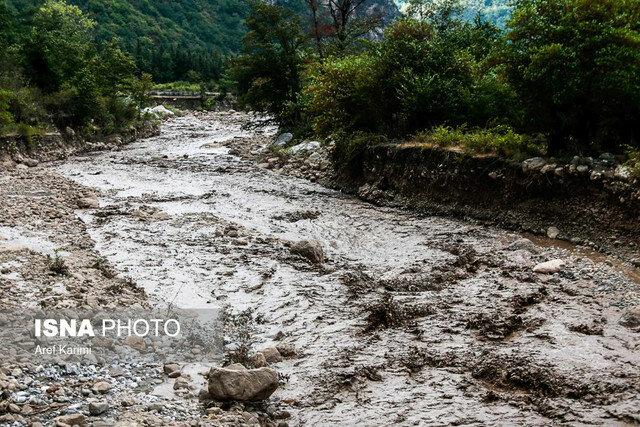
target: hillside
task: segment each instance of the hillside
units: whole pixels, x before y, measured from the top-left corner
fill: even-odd
[[[119,39],[123,48],[134,56],[140,69],[153,74],[156,81],[169,81],[184,78],[189,70],[196,70],[206,80],[218,77],[221,64],[221,56],[241,50],[241,39],[244,33],[243,20],[248,6],[241,0],[190,0],[157,2],[146,0],[69,0],[70,4],[76,5],[97,22],[97,38],[99,42],[109,40],[115,36]],[[43,4],[45,0],[8,0],[7,5],[27,23],[35,9]]]

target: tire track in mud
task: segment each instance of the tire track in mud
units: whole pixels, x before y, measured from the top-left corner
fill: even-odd
[[[176,118],[165,124],[161,135],[141,141],[117,151],[76,158],[56,166],[54,170],[87,186],[102,190],[102,208],[82,216],[99,252],[134,279],[153,297],[188,307],[230,306],[235,311],[252,310],[258,349],[282,341],[294,344],[300,357],[274,365],[289,380],[274,396],[274,404],[293,413],[294,424],[385,424],[552,423],[563,422],[587,423],[640,422],[638,331],[618,323],[624,312],[616,295],[602,293],[602,288],[621,289],[636,295],[639,287],[609,267],[570,255],[566,250],[537,247],[516,235],[448,219],[418,216],[394,209],[375,207],[312,183],[271,173],[229,154],[225,141],[249,137],[266,142],[275,129],[260,124],[255,118],[238,113]],[[323,267],[311,266],[289,252],[289,241],[318,238],[328,258]],[[532,269],[538,262],[560,257],[567,259],[567,269],[553,275],[534,274]]]

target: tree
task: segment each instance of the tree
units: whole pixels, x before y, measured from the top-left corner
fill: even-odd
[[[306,37],[302,31],[299,17],[287,9],[258,1],[254,1],[251,6],[251,10],[246,22],[249,32],[244,38],[244,54],[232,61],[230,74],[238,82],[239,100],[244,106],[269,112],[275,115],[283,122],[292,122],[298,114],[295,107],[300,89],[300,70],[302,62],[301,46],[305,43]]]
[[[550,134],[549,152],[553,153],[572,150],[587,152],[597,149],[613,150],[626,142],[638,143],[640,136],[640,0],[519,0],[508,26],[509,30],[504,59],[509,79],[527,109],[528,130]]]
[[[335,41],[335,50],[340,54],[344,53],[353,42],[381,24],[381,16],[376,15],[368,16],[364,14],[358,15],[359,10],[366,0],[328,0],[328,7],[331,18],[333,29],[333,37]]]
[[[83,15],[82,11],[75,6],[68,5],[62,1],[48,0],[42,8],[35,14],[30,39],[26,47],[29,76],[42,90],[49,93],[59,90],[63,84],[72,80],[79,74],[83,74],[91,59],[95,54],[95,47],[92,41],[92,30],[95,26],[95,22]]]

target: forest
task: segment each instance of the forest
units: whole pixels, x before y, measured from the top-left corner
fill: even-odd
[[[381,17],[356,12],[360,0],[337,0],[326,3],[308,0],[309,13],[301,15],[276,5],[254,2],[246,22],[250,32],[244,37],[244,53],[232,61],[231,74],[238,83],[240,101],[248,108],[268,110],[300,138],[332,136],[338,140],[337,151],[345,161],[370,141],[404,139],[427,145],[460,147],[473,154],[494,153],[516,159],[534,155],[625,153],[636,159],[640,135],[640,0],[518,0],[512,4],[511,16],[502,28],[480,12],[470,20],[462,2],[454,0],[441,1],[409,0],[404,8],[404,15],[386,27],[379,42],[366,37]]]

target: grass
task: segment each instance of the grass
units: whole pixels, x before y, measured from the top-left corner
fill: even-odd
[[[624,165],[630,168],[636,177],[640,177],[640,149],[631,147],[632,146],[627,146],[626,154],[627,156],[627,160]]]
[[[59,254],[60,249],[56,249],[54,252],[54,256],[47,255],[46,263],[50,271],[56,275],[61,276],[69,276],[69,269],[64,260]]]
[[[445,126],[440,126],[431,130],[418,133],[411,141],[425,146],[460,150],[467,154],[474,155],[483,155],[490,154],[517,160],[523,160],[529,157],[543,154],[545,142],[526,135],[516,133],[509,126],[501,126],[485,129],[469,129],[465,127],[453,128]]]

